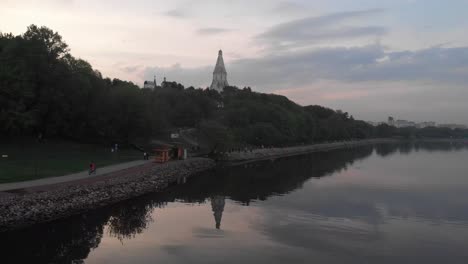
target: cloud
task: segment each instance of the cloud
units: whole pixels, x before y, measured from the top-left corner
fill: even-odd
[[[215,35],[225,33],[233,30],[225,28],[207,27],[209,28],[201,28],[197,30],[197,33],[201,35]]]
[[[301,5],[294,2],[287,1],[283,1],[279,3],[278,4],[277,6],[273,8],[273,12],[278,13],[299,13],[304,11],[304,6]]]
[[[73,0],[44,0],[39,2],[41,3],[37,3],[40,1],[30,0],[24,0],[20,1],[16,0],[4,0],[0,1],[0,6],[13,7],[22,7],[29,8],[39,6],[55,7],[60,8],[67,8],[73,5],[76,2]]]
[[[426,81],[456,84],[468,83],[468,47],[452,48],[437,47],[415,51],[391,52],[386,51],[384,47],[378,44],[359,47],[345,48],[325,48],[277,54],[271,54],[260,58],[239,60],[232,62],[230,66],[233,73],[247,79],[254,84],[268,84],[279,83],[285,86],[292,85],[303,85],[317,80],[325,79],[358,82],[359,81]]]
[[[170,17],[179,18],[184,18],[188,16],[184,9],[180,8],[175,8],[177,9],[173,9],[166,12],[165,15]]]
[[[121,70],[127,73],[132,73],[137,72],[140,68],[141,70],[141,66],[140,65],[136,65],[134,66],[126,66],[121,68]]]
[[[437,47],[414,51],[388,52],[383,45],[376,44],[358,47],[345,47],[312,49],[276,54],[269,54],[258,58],[240,59],[225,62],[232,84],[256,86],[261,90],[281,89],[301,86],[324,79],[349,82],[384,81],[425,81],[449,84],[468,84],[468,47],[451,48]],[[184,68],[179,63],[170,67],[149,67],[144,71],[151,77],[153,72],[162,72],[174,78],[180,78],[182,82],[187,83],[193,82],[197,85],[208,84],[211,80],[212,65],[195,68]]]
[[[345,39],[369,36],[380,36],[387,33],[387,29],[380,26],[353,26],[343,25],[343,23],[353,19],[360,18],[382,13],[383,9],[370,9],[368,10],[336,13],[317,17],[308,17],[279,24],[272,27],[265,32],[256,36],[256,40],[262,43],[273,46],[305,46],[326,40]]]

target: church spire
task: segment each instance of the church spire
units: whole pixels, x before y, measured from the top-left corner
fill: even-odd
[[[219,50],[218,56],[216,64],[214,71],[214,73],[227,73],[225,67],[224,63],[222,50]]]
[[[213,80],[210,89],[212,89],[216,90],[220,92],[223,91],[224,87],[225,87],[229,85],[227,81],[227,71],[226,71],[224,63],[222,50],[219,50],[216,65],[213,72]]]

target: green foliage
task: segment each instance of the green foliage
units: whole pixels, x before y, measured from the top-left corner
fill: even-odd
[[[230,131],[227,127],[222,124],[218,122],[213,120],[208,121],[204,121],[200,123],[199,128],[202,135],[209,139],[209,144],[208,148],[213,152],[224,152],[233,147],[233,137]]]
[[[217,107],[216,99],[219,99],[219,94],[198,89],[184,89],[183,85],[173,82],[167,82],[165,86],[156,90],[141,89],[133,83],[120,80],[103,79],[101,73],[93,69],[89,63],[81,59],[74,58],[68,51],[68,47],[59,34],[47,28],[31,25],[23,35],[0,34],[0,124],[0,135],[39,135],[89,141],[129,141],[135,138],[148,137],[166,129],[174,127],[193,127],[204,119],[210,118]]]
[[[356,121],[346,113],[319,106],[310,106],[302,107],[287,99],[286,97],[277,95],[256,93],[247,88],[241,90],[234,87],[228,87],[222,94],[225,107],[223,110],[223,121],[234,133],[238,143],[243,144],[259,146],[277,146],[292,145],[334,140],[367,138],[373,136],[373,127],[362,121]]]
[[[301,107],[283,96],[252,92],[251,88],[226,87],[221,94],[214,90],[189,88],[175,82],[165,82],[163,86],[155,89],[141,89],[133,83],[120,80],[105,78],[87,62],[73,57],[69,52],[68,47],[59,34],[47,28],[30,25],[24,35],[0,34],[0,125],[0,134],[6,135],[59,137],[91,142],[114,141],[128,142],[137,139],[150,138],[170,129],[178,128],[197,127],[208,139],[211,149],[220,151],[248,146],[283,146],[328,141],[400,136],[405,138],[424,137],[468,137],[468,131],[437,128],[418,129],[414,128],[399,129],[386,125],[372,126],[365,122],[356,120],[346,112],[331,109],[316,105]]]
[[[397,131],[396,127],[387,125],[388,124],[381,124],[376,127],[376,136],[381,137],[391,137],[395,135]]]

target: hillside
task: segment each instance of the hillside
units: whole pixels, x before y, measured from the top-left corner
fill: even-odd
[[[24,34],[17,36],[10,34],[0,34],[0,124],[0,132],[4,137],[19,136],[58,138],[86,142],[120,142],[125,143],[153,138],[165,131],[185,128],[197,128],[200,134],[209,140],[210,149],[227,149],[245,146],[281,146],[347,139],[358,139],[396,136],[467,137],[467,130],[443,130],[435,128],[420,130],[413,128],[401,130],[384,125],[374,127],[362,121],[356,120],[346,112],[334,110],[319,106],[300,106],[283,96],[258,93],[247,88],[227,87],[222,93],[212,90],[184,86],[175,82],[167,82],[163,88],[149,89],[142,89],[133,83],[117,79],[105,78],[87,62],[71,55],[67,45],[59,34],[47,28],[31,25]]]

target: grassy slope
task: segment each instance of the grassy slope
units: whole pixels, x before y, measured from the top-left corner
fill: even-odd
[[[31,139],[11,142],[0,142],[0,183],[23,181],[49,177],[60,176],[85,170],[87,169],[91,160],[95,162],[98,168],[104,166],[143,158],[142,154],[136,150],[123,149],[116,153],[111,153],[110,147],[95,145],[82,144],[64,141],[48,141],[44,143],[37,143]],[[8,158],[1,158],[1,155],[8,155]]]

